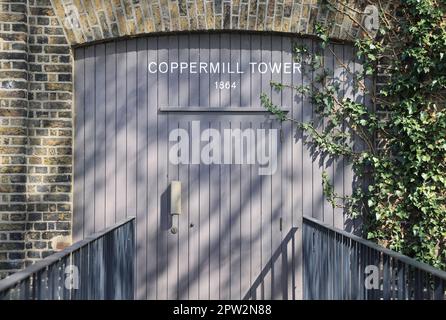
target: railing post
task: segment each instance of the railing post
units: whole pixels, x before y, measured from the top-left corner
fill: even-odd
[[[384,256],[383,259],[383,299],[386,300],[390,300],[390,272],[389,263],[390,263],[389,259],[391,259],[387,256]]]
[[[444,293],[445,289],[444,286],[445,282],[444,280],[437,277],[435,277],[434,280],[434,300],[443,300],[444,298]]]

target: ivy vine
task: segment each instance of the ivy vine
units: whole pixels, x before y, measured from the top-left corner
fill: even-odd
[[[356,52],[363,65],[363,72],[353,71],[337,57],[331,48],[327,31],[324,25],[316,24],[315,30],[320,39],[318,48],[313,54],[306,46],[294,45],[294,58],[302,63],[304,71],[318,74],[308,86],[298,86],[282,83],[270,83],[275,90],[292,90],[311,99],[316,116],[324,119],[323,126],[317,121],[303,123],[289,117],[263,93],[261,99],[263,106],[282,121],[292,121],[309,137],[308,142],[333,158],[342,157],[351,163],[358,183],[351,195],[343,196],[337,195],[327,174],[323,173],[323,186],[324,194],[333,206],[344,208],[347,213],[353,216],[362,215],[364,236],[392,249],[442,269],[446,268],[446,55],[446,0],[404,0],[392,1],[392,7],[385,6],[378,0],[369,2],[379,8],[380,27],[373,35],[362,27],[362,38],[355,41]],[[356,89],[373,102],[375,107],[371,108],[342,93],[340,81],[333,76],[334,72],[323,63],[327,49],[336,58],[338,67],[351,75]],[[346,13],[355,23],[359,22],[348,2],[339,1],[335,3],[325,0],[326,9]],[[369,79],[377,79],[383,83],[376,92],[373,87],[364,85]]]

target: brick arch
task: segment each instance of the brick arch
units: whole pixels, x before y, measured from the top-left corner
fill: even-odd
[[[331,37],[336,39],[349,40],[362,36],[363,31],[359,24],[363,18],[361,13],[366,5],[366,1],[360,0],[350,0],[348,8],[343,6],[335,10],[330,10],[319,0],[172,0],[113,0],[107,1],[85,0],[51,0],[60,22],[64,27],[67,38],[71,45],[78,45],[96,41],[102,41],[120,37],[144,35],[143,34],[182,31],[241,30],[256,31],[270,31],[314,35],[314,25],[316,21],[327,26]],[[352,17],[357,23],[353,22]]]

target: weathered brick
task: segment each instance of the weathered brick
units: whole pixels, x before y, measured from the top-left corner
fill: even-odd
[[[0,242],[0,251],[6,251],[19,250],[23,250],[24,248],[24,243],[22,242]]]
[[[0,261],[0,270],[13,270],[22,269],[24,266],[24,262],[20,261]]]
[[[46,194],[48,195],[44,195],[44,201],[59,202],[68,202],[70,199],[69,195],[65,194]]]
[[[69,54],[70,52],[70,48],[67,46],[51,46],[49,45],[44,47],[44,52],[48,54]]]
[[[34,259],[42,259],[43,257],[42,258],[42,253],[39,251],[27,251],[27,258]]]
[[[33,229],[35,230],[42,231],[47,230],[47,223],[33,223]]]
[[[7,173],[13,174],[16,173],[25,173],[26,171],[26,167],[24,166],[3,166],[1,167],[0,168],[0,173],[4,174]]]
[[[30,221],[38,221],[42,219],[42,214],[40,213],[29,213],[28,216],[27,220]]]
[[[27,134],[27,130],[26,128],[16,127],[0,127],[0,135],[25,135]]]
[[[71,128],[72,124],[72,122],[71,121],[55,120],[45,120],[43,121],[42,122],[42,126],[45,128]]]
[[[26,213],[14,213],[10,214],[10,221],[25,221],[26,219]]]
[[[69,156],[60,156],[58,157],[53,157],[45,158],[44,160],[44,164],[47,165],[64,165],[71,164],[72,160],[73,159]]]
[[[24,230],[24,224],[22,223],[0,223],[0,231],[13,231]],[[1,245],[0,247],[1,249]]]
[[[49,65],[45,65],[44,67],[44,71],[47,72],[57,72],[70,73],[72,70],[71,66],[66,64],[62,64],[56,65],[53,64]]]
[[[11,260],[21,260],[25,258],[25,253],[23,252],[9,252],[8,257]]]
[[[44,249],[48,248],[48,243],[44,241],[34,241],[33,243],[33,247],[36,249]]]
[[[63,235],[69,235],[69,232],[67,231],[49,231],[47,232],[43,232],[42,235],[42,239],[50,240],[51,239],[56,236]]]
[[[13,240],[17,241],[18,240],[23,240],[24,238],[24,233],[20,232],[22,233],[15,232],[11,232],[10,234],[9,232],[9,240]]]
[[[71,91],[72,89],[72,84],[60,83],[45,83],[45,90],[50,91]]]
[[[26,190],[25,185],[6,184],[4,185],[0,185],[0,193],[18,193],[25,192]]]

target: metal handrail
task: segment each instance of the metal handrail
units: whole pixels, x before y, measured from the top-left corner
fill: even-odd
[[[446,272],[436,268],[432,267],[432,266],[409,257],[386,248],[382,247],[377,244],[345,231],[331,226],[313,218],[304,216],[303,219],[309,221],[313,223],[321,226],[327,229],[335,232],[345,237],[349,238],[370,248],[383,253],[408,265],[421,270],[429,273],[441,279],[446,280]]]
[[[342,230],[333,227],[310,217],[303,217],[303,282],[305,299],[323,299],[396,300],[428,299],[441,300],[446,299],[445,291],[446,285],[446,272],[401,254],[380,246],[372,242]]]
[[[37,262],[22,270],[15,273],[0,281],[0,295],[7,291],[12,289],[22,282],[26,281],[35,275],[45,271],[48,268],[62,260],[68,258],[69,256],[82,250],[96,241],[107,236],[127,224],[134,221],[136,217],[129,217],[122,221],[101,231],[88,236],[84,239],[77,242],[59,252],[53,254]]]

